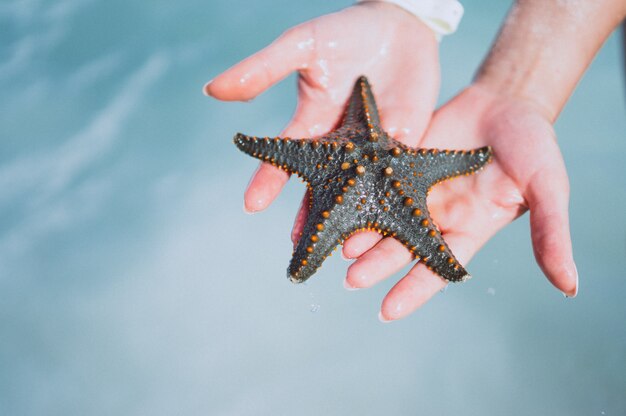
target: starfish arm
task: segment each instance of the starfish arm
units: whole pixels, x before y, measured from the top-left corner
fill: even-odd
[[[381,133],[380,122],[377,106],[369,83],[366,77],[361,76],[356,81],[345,112],[341,125],[344,126],[358,126],[363,128],[371,133]]]
[[[357,167],[352,154],[355,146],[348,138],[342,137],[335,131],[322,138],[317,139],[261,138],[248,136],[238,133],[234,138],[235,144],[241,151],[258,159],[271,164],[290,173],[295,173],[309,183],[310,187],[329,185],[325,182],[329,178],[348,179],[357,175],[355,171]]]
[[[262,161],[270,163],[278,168],[286,171],[289,173],[294,173],[306,180],[312,176],[317,166],[321,167],[327,163],[325,154],[328,151],[316,140],[305,139],[275,138],[262,138],[250,136],[239,133],[233,139],[236,146],[243,152]]]
[[[468,175],[476,172],[483,168],[491,160],[492,154],[491,148],[489,146],[467,151],[456,151],[432,149],[423,149],[407,152],[401,156],[401,168],[405,173],[408,178],[420,178],[418,180],[429,188],[439,182],[462,175]]]
[[[349,188],[346,193],[339,187],[330,190],[322,191],[318,188],[312,190],[311,195],[309,215],[293,254],[288,270],[288,277],[295,283],[303,282],[313,275],[329,255],[353,233],[361,227],[355,220],[352,204],[358,197],[358,191]]]
[[[390,178],[391,191],[388,198],[388,202],[394,209],[379,211],[379,222],[383,233],[391,235],[407,247],[415,257],[425,263],[428,268],[432,270],[446,280],[455,282],[467,280],[470,276],[458,262],[446,243],[431,217],[426,202],[427,189],[424,178],[418,176],[409,178],[398,169],[401,174]]]
[[[407,213],[400,222],[403,224],[398,230],[396,238],[402,242],[412,253],[417,259],[422,262],[430,269],[447,281],[456,282],[463,282],[471,277],[468,273],[458,261],[450,249],[437,228],[432,221],[425,205],[422,208],[411,208],[411,210],[419,210],[422,214],[416,215]]]

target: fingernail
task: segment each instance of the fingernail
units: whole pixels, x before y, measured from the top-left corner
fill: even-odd
[[[209,90],[210,84],[214,81],[212,80],[211,80],[205,84],[203,88],[203,94],[206,96],[210,96]]]
[[[384,317],[381,310],[378,312],[378,317],[379,321],[386,324],[387,323],[391,322],[393,320],[389,320]]]
[[[568,293],[563,293],[566,298],[574,298],[577,296],[579,288],[579,277],[576,265],[574,263],[574,269],[573,271],[575,275],[576,281],[575,287],[574,290]]]
[[[257,198],[255,199],[251,196],[246,194],[244,197],[244,211],[251,214],[256,213],[262,211],[269,205],[265,202],[263,198]]]
[[[576,287],[574,295],[575,298],[577,296],[579,289],[579,277],[576,265],[574,265],[574,267],[576,275]]]
[[[347,279],[344,279],[343,284],[343,286],[346,290],[353,291],[359,290],[360,288],[352,286],[348,281]]]
[[[243,209],[244,213],[249,214],[247,215],[252,215],[256,212],[255,211],[248,209],[247,204],[246,206],[245,200],[243,204]]]

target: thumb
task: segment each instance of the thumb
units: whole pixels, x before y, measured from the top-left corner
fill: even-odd
[[[530,210],[530,219],[532,243],[536,260],[544,273],[551,283],[569,297],[575,297],[578,291],[578,275],[573,256],[569,225],[568,209],[569,195],[569,185],[565,168],[562,163],[540,170],[534,175],[529,184],[526,197]]]

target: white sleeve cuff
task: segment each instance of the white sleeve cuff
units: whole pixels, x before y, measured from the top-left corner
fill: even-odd
[[[376,1],[384,2],[394,4],[404,9],[419,18],[439,36],[451,34],[455,32],[461,20],[464,10],[460,2],[456,0],[357,0],[357,3]]]

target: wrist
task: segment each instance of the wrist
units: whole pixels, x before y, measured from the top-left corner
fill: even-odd
[[[525,119],[532,114],[535,120],[538,118],[552,126],[554,120],[548,111],[534,100],[530,98],[518,95],[505,93],[500,90],[494,90],[492,85],[478,82],[474,82],[467,87],[460,95],[467,104],[473,114],[478,115],[483,120],[487,130],[479,134],[486,137],[494,133],[491,129],[492,121],[499,120],[498,123],[507,118],[508,125],[517,124],[523,118]]]
[[[472,84],[477,90],[481,91],[485,98],[491,101],[508,100],[521,103],[531,106],[551,122],[555,121],[563,105],[554,99],[558,96],[553,85],[545,85],[537,81],[538,74],[526,73],[519,73],[513,69],[509,70],[499,70],[482,67],[475,78]]]

